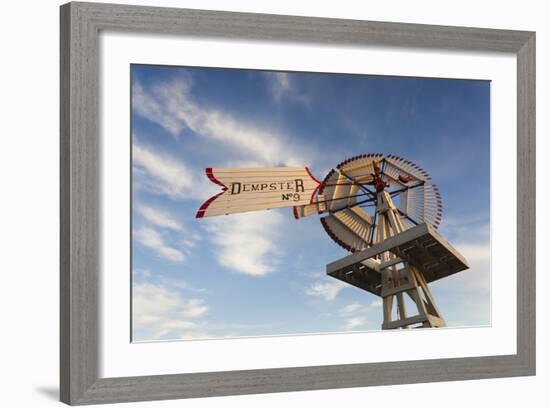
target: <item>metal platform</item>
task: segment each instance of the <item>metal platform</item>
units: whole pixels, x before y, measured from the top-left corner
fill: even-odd
[[[354,253],[331,263],[327,264],[327,274],[333,277],[377,295],[381,296],[381,263],[373,258],[388,250],[398,257],[419,269],[428,283],[462,271],[469,268],[468,262],[461,254],[446,241],[431,227],[424,223],[416,226],[393,236],[378,244],[359,252]]]

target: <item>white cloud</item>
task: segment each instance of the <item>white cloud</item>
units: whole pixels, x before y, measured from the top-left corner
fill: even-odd
[[[189,329],[194,330],[204,325],[198,319],[204,317],[209,310],[202,299],[185,299],[178,293],[163,286],[149,283],[143,283],[133,285],[132,308],[132,320],[134,339],[138,341],[143,340],[157,340],[165,337],[174,338],[182,338]]]
[[[134,135],[132,147],[132,158],[134,174],[134,184],[136,188],[141,189],[157,194],[161,194],[173,199],[184,199],[203,200],[219,192],[219,188],[208,180],[202,172],[194,171],[181,160],[176,159],[168,154],[156,151],[139,143]]]
[[[297,84],[293,81],[292,77],[289,73],[281,72],[265,72],[264,75],[268,82],[269,90],[275,103],[279,103],[286,98],[301,103],[308,107],[311,105],[311,98],[303,93],[299,91]]]
[[[356,327],[362,326],[367,322],[366,315],[371,316],[377,315],[380,311],[375,309],[379,309],[382,305],[382,299],[375,299],[367,305],[362,304],[358,302],[351,303],[340,309],[340,316],[346,317],[345,326],[346,330],[350,330]]]
[[[352,314],[360,309],[363,306],[359,303],[355,302],[356,303],[352,303],[345,306],[340,310],[340,314],[343,315],[348,315]]]
[[[191,299],[184,303],[183,309],[180,313],[182,317],[191,318],[195,318],[200,317],[207,313],[208,308],[201,299]]]
[[[205,223],[207,231],[211,234],[211,239],[217,247],[215,255],[219,264],[234,271],[255,276],[263,276],[275,270],[278,252],[277,243],[279,238],[278,232],[284,219],[283,215],[275,211],[264,211],[262,212],[251,212],[239,214],[233,214],[229,217],[217,217],[209,219]]]
[[[181,104],[181,98],[189,92],[191,85],[190,79],[180,79],[172,83],[172,90],[167,86],[158,86],[146,91],[138,81],[133,82],[132,97],[132,106],[139,115],[152,121],[160,125],[173,135],[177,136],[186,125],[178,111],[188,108],[185,104]]]
[[[301,166],[310,164],[309,155],[305,146],[293,146],[292,140],[285,135],[270,131],[264,127],[243,120],[221,111],[205,106],[198,105],[190,95],[190,82],[188,79],[162,83],[145,90],[138,81],[134,83],[133,106],[137,113],[146,118],[155,122],[176,137],[186,127],[198,135],[223,144],[265,165],[274,165]]]
[[[489,242],[484,242],[482,243],[478,243],[472,244],[468,243],[464,244],[459,243],[455,246],[458,250],[470,263],[474,263],[483,262],[489,261],[490,257],[490,246]]]
[[[439,233],[451,242],[458,243],[469,243],[489,240],[490,234],[490,223],[487,221],[490,216],[481,214],[482,215],[470,216],[449,216],[443,217],[441,225],[439,229]]]
[[[139,227],[134,227],[134,236],[139,243],[153,250],[162,258],[174,262],[181,262],[185,261],[195,248],[196,244],[201,238],[197,233],[190,233],[184,229],[181,223],[163,211],[150,206],[141,205],[136,208],[143,217]]]
[[[490,284],[491,280],[490,243],[488,241],[476,243],[459,243],[453,246],[465,257],[471,267],[466,270],[450,276],[430,284],[437,288],[457,290],[490,290]]]
[[[470,269],[459,273],[454,276],[452,281],[450,276],[448,283],[461,286],[465,289],[490,290],[490,276],[491,272],[490,263],[490,242],[482,242],[484,243],[470,244],[458,244],[456,247],[469,263]]]
[[[191,187],[192,173],[184,164],[174,159],[162,154],[149,149],[142,145],[134,138],[132,149],[132,160],[135,172],[139,178],[138,182],[143,181],[148,188],[154,192],[165,194],[172,198],[184,198],[186,193]]]
[[[372,308],[377,308],[382,307],[382,300],[380,299],[376,299],[371,302],[369,306]]]
[[[147,279],[151,277],[151,273],[150,270],[146,269],[135,268],[134,270],[133,268],[133,274],[134,278],[141,279]]]
[[[339,280],[331,279],[330,281],[326,281],[326,280],[314,283],[306,289],[306,294],[311,296],[320,297],[328,301],[333,301],[341,290],[348,286],[347,284]]]
[[[207,289],[193,286],[186,282],[180,279],[175,279],[167,278],[161,275],[159,276],[159,280],[163,285],[168,287],[181,289],[192,292],[197,292],[204,293],[209,291]]]
[[[146,206],[138,206],[138,212],[149,222],[156,226],[173,230],[179,231],[183,228],[180,223],[168,214],[152,207]]]
[[[134,235],[141,244],[155,251],[160,256],[165,259],[176,262],[183,262],[186,258],[182,251],[168,245],[162,235],[156,230],[149,227],[143,226],[134,231]]]
[[[180,242],[181,245],[185,248],[190,250],[196,247],[196,241],[200,239],[192,238],[194,239],[182,239]]]
[[[347,320],[345,324],[344,329],[350,331],[358,328],[366,324],[368,322],[367,321],[366,317],[358,316],[359,317],[354,317]]]
[[[132,294],[132,336],[134,341],[148,341],[178,339],[216,338],[239,337],[238,331],[242,329],[259,328],[273,328],[273,322],[264,324],[246,324],[225,322],[221,323],[211,322],[207,319],[210,315],[210,308],[203,299],[181,295],[180,289],[195,291],[185,282],[172,279],[165,279],[161,277],[160,282],[153,282],[134,283]]]
[[[473,216],[464,216],[448,217],[444,218],[440,233],[465,257],[471,268],[430,284],[437,288],[457,290],[483,290],[488,291],[490,288],[490,276],[491,272],[490,267],[490,223],[487,222],[488,216],[483,214]]]
[[[266,72],[264,74],[268,80],[269,84],[270,91],[273,97],[276,102],[280,102],[284,95],[292,91],[290,78],[288,74],[283,72]]]

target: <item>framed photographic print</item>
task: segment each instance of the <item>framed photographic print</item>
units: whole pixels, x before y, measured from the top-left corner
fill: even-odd
[[[61,7],[61,399],[68,405],[337,388],[526,375],[535,374],[535,127],[535,34],[529,32],[71,2]]]

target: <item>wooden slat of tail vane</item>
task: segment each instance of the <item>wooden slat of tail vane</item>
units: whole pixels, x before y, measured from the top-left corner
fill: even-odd
[[[231,214],[248,212],[262,210],[266,210],[278,208],[288,208],[294,206],[292,202],[286,202],[270,203],[268,204],[264,203],[257,205],[240,206],[236,207],[220,205],[216,205],[216,200],[208,208],[208,212],[204,214],[204,217],[222,215],[227,215]]]
[[[256,184],[264,182],[271,183],[282,183],[293,182],[296,180],[301,180],[305,183],[311,183],[309,184],[319,185],[314,180],[308,179],[303,178],[303,175],[295,174],[295,175],[287,177],[286,176],[282,177],[276,175],[272,177],[265,176],[259,177],[252,177],[254,178],[244,176],[237,179],[235,178],[226,177],[218,178],[218,180],[224,183],[238,183],[236,182],[245,183],[252,183]]]
[[[294,198],[293,193],[282,193],[289,196],[284,199],[281,198],[282,194],[274,195],[268,195],[264,197],[250,197],[250,199],[242,198],[235,199],[226,193],[222,196],[217,201],[217,205],[223,205],[227,207],[236,207],[241,206],[245,207],[254,206],[267,205],[266,209],[273,208],[268,206],[273,203],[287,203],[286,207],[292,207],[298,205],[303,205],[304,201],[309,202],[309,200],[298,198]],[[313,190],[307,191],[306,189],[305,195],[310,194]]]
[[[280,167],[278,168],[212,168],[212,171],[216,177],[220,176],[224,174],[236,174],[240,175],[248,173],[269,173],[273,174],[274,170],[278,173],[296,173],[303,174],[304,170],[304,167]]]
[[[263,181],[280,182],[291,181],[298,178],[302,178],[304,175],[297,173],[291,173],[293,174],[285,175],[280,174],[278,175],[274,175],[270,177],[267,175],[246,175],[240,176],[237,180],[235,176],[227,175],[217,177],[218,180],[224,183],[230,183],[234,181],[254,183],[259,183]]]
[[[269,189],[250,191],[239,191],[239,187],[232,187],[231,183],[227,192],[227,201],[231,201],[236,203],[240,201],[247,202],[265,202],[281,196],[281,194],[294,193],[295,189],[294,188],[288,189],[287,188],[270,190]],[[316,190],[316,185],[311,183],[303,183],[303,192],[300,190],[303,194],[309,194],[309,200],[311,200],[311,194]],[[262,183],[266,185],[270,183]]]

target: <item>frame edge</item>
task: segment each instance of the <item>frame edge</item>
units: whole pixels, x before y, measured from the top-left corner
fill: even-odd
[[[518,136],[517,151],[517,183],[518,217],[517,224],[518,238],[517,249],[518,253],[517,264],[518,274],[517,285],[517,311],[518,315],[517,328],[517,352],[521,359],[521,363],[525,368],[525,375],[536,375],[536,369],[536,198],[536,34],[533,32],[517,53],[517,132]]]
[[[99,154],[97,132],[97,69],[97,27],[91,20],[89,11],[75,3],[68,3],[60,7],[60,200],[60,400],[70,405],[84,403],[86,394],[98,380],[98,328],[99,214],[97,203],[99,188]]]

